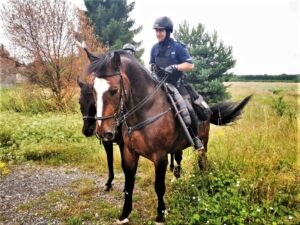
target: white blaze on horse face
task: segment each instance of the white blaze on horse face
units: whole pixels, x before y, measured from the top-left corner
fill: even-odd
[[[94,85],[95,93],[96,91],[97,100],[96,104],[97,108],[97,117],[102,117],[103,111],[103,97],[104,93],[108,90],[110,86],[107,80],[106,80],[102,78],[95,78]],[[97,120],[99,126],[101,127],[101,120]]]

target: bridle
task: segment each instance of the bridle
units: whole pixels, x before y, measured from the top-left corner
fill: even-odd
[[[120,85],[121,89],[119,97],[118,104],[116,111],[113,115],[99,117],[95,116],[83,116],[83,120],[93,119],[96,120],[104,120],[111,119],[113,118],[117,120],[115,121],[119,121],[117,119],[122,113],[123,115],[123,97],[124,95],[127,100],[127,97],[124,85],[124,81],[120,71],[116,71],[118,72],[114,72],[106,74],[101,76],[101,78],[104,78],[116,76],[120,76]],[[116,123],[117,126],[120,124]]]
[[[116,127],[117,127],[122,123],[125,121],[134,113],[149,101],[154,95],[161,87],[164,84],[168,77],[168,74],[165,74],[164,76],[158,83],[155,87],[153,92],[145,97],[145,98],[132,108],[125,113],[124,112],[124,107],[123,98],[124,96],[127,101],[127,96],[124,84],[124,81],[122,76],[120,70],[119,71],[110,73],[108,74],[102,75],[101,78],[104,78],[116,76],[120,76],[120,84],[121,90],[120,92],[118,106],[114,114],[107,116],[97,117],[96,115],[95,117],[89,116],[83,116],[83,120],[91,119],[98,120],[105,120],[114,118],[116,122],[115,123]],[[168,111],[165,112],[158,115],[160,116],[167,112]]]
[[[139,129],[147,125],[152,123],[171,110],[171,107],[165,111],[157,114],[157,115],[151,117],[139,123],[134,126],[130,127],[127,125],[126,120],[134,113],[149,101],[154,95],[162,86],[168,78],[168,74],[166,72],[165,74],[155,87],[153,92],[152,92],[143,99],[132,108],[125,113],[124,112],[124,106],[123,97],[127,102],[127,96],[124,84],[123,76],[122,75],[119,67],[119,70],[115,72],[108,73],[104,75],[98,76],[101,78],[105,78],[109,77],[118,76],[120,77],[120,89],[121,87],[119,98],[118,105],[114,114],[107,116],[103,116],[99,117],[95,116],[83,116],[83,120],[85,121],[89,119],[100,120],[114,119],[115,121],[115,128],[117,127],[124,122],[127,127],[128,133],[129,135],[134,131]],[[102,139],[97,135],[96,133],[97,139]],[[105,58],[109,57],[107,55]]]

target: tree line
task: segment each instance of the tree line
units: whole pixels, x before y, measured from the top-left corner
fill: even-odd
[[[273,75],[269,75],[265,74],[263,75],[234,75],[230,77],[228,77],[227,81],[233,82],[237,81],[244,82],[250,81],[269,82],[300,82],[300,74],[287,74]]]
[[[76,42],[85,41],[89,49],[96,53],[101,54],[109,50],[121,49],[124,43],[133,43],[138,49],[136,56],[138,59],[143,53],[142,43],[133,39],[144,27],[135,25],[135,20],[129,17],[129,13],[134,10],[135,2],[128,3],[127,0],[84,0],[87,12],[74,8],[68,0],[8,0],[1,8],[1,17],[6,36],[13,47],[13,53],[19,55],[28,69],[26,75],[43,89],[49,90],[46,97],[51,98],[63,109],[67,106],[75,91],[77,75],[84,73],[83,68],[87,67],[87,59],[82,49],[77,47]],[[210,33],[205,30],[205,26],[199,23],[192,28],[187,21],[183,21],[175,30],[174,35],[175,39],[184,43],[192,56],[195,69],[188,73],[187,80],[193,83],[199,93],[210,103],[222,101],[231,97],[223,83],[227,78],[234,75],[229,70],[235,66],[236,61],[233,56],[231,46],[227,46],[218,36],[216,31]]]

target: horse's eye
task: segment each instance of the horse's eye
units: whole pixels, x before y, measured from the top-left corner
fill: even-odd
[[[112,87],[109,89],[109,94],[110,92],[111,96],[115,95],[118,91],[118,87]]]

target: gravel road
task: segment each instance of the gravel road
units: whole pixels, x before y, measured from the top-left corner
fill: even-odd
[[[98,195],[108,196],[102,193],[103,186],[106,180],[106,175],[101,176],[91,173],[84,172],[77,168],[56,167],[54,168],[25,164],[27,165],[10,166],[11,173],[0,180],[0,224],[31,224],[29,225],[38,224],[49,224],[49,220],[46,218],[37,216],[34,210],[22,212],[22,210],[17,210],[19,206],[39,197],[44,195],[53,190],[60,189],[67,191],[69,184],[77,180],[84,179],[91,179],[95,181],[95,186],[101,190]],[[122,190],[123,183],[120,178],[115,184],[114,189],[118,189]],[[60,221],[54,219],[50,221],[50,224],[60,224]],[[121,174],[116,176],[122,177]]]

